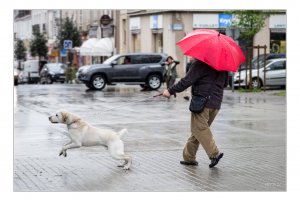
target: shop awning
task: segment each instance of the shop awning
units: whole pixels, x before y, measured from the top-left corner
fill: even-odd
[[[80,48],[78,48],[79,51],[81,56],[110,56],[113,54],[114,48],[114,38],[105,38],[99,39],[95,38],[91,38],[84,42]]]

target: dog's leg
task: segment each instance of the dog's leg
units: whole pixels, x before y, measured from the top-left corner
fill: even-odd
[[[119,155],[113,155],[113,158],[120,160],[125,160],[125,163],[122,165],[117,166],[119,167],[123,167],[124,170],[129,170],[130,167],[132,163],[132,159],[131,156],[125,154],[121,154]]]
[[[72,143],[72,141],[69,141],[69,142],[63,145],[64,146],[68,145]]]
[[[65,149],[65,151],[61,150],[59,154],[59,156],[64,155],[65,158],[67,156],[66,151]],[[64,146],[68,145],[72,143],[72,141],[69,142],[63,145]]]
[[[126,162],[122,165],[117,166],[119,167],[123,167],[124,170],[128,170],[130,168],[132,161],[132,160],[131,156],[124,154],[124,145],[122,141],[120,139],[119,141],[115,141],[109,144],[108,145],[108,149],[111,155],[114,159],[120,160],[124,160]]]
[[[71,143],[64,145],[61,150],[59,154],[60,157],[63,153],[64,157],[68,156],[67,155],[67,152],[66,154],[67,149],[77,148],[81,146],[81,144],[72,142]]]
[[[129,162],[125,160],[125,162],[121,165],[116,166],[118,167],[123,167]]]

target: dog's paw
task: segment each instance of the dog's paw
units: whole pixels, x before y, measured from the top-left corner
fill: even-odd
[[[59,154],[59,156],[63,155],[65,158],[67,155],[67,154],[65,150],[61,150]]]
[[[123,170],[129,170],[130,169],[128,165],[127,167],[126,164],[123,168]]]

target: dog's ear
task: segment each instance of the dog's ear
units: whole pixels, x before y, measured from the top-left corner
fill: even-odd
[[[62,118],[62,122],[66,122],[65,123],[67,122],[67,118],[68,118],[66,113],[65,112],[61,112]]]

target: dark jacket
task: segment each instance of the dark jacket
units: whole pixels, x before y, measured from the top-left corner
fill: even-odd
[[[185,77],[181,79],[178,83],[168,88],[170,94],[178,93],[183,91],[192,85],[192,94],[197,95],[201,95],[206,96],[210,95],[210,98],[206,105],[207,108],[220,109],[223,97],[223,89],[227,86],[228,76],[228,72],[224,71],[218,71],[214,69],[205,63],[201,61],[195,59],[192,63],[188,72]]]
[[[186,74],[189,70],[192,62],[188,62],[186,65]]]

